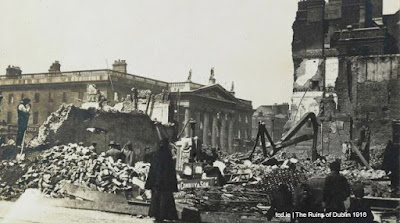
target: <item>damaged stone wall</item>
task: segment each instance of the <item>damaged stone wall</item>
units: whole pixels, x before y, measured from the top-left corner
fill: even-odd
[[[335,89],[338,95],[338,106],[339,112],[351,115],[354,119],[355,137],[357,138],[358,129],[365,125],[369,125],[372,132],[372,144],[385,144],[391,137],[391,119],[400,119],[400,107],[399,103],[400,99],[400,71],[399,66],[400,55],[379,55],[381,56],[357,57],[345,57],[340,59],[339,68],[339,76]]]
[[[147,115],[135,113],[119,113],[99,111],[92,109],[87,110],[81,109],[71,106],[66,119],[62,121],[57,128],[51,130],[45,140],[51,144],[57,141],[64,144],[82,142],[86,145],[90,145],[93,141],[97,143],[97,152],[102,152],[107,150],[108,146],[107,146],[110,141],[114,141],[122,145],[131,140],[136,156],[142,156],[144,152],[144,148],[148,147],[153,151],[158,140],[158,137],[153,123]],[[99,134],[88,132],[86,128],[101,128],[107,130],[107,135],[103,133]]]

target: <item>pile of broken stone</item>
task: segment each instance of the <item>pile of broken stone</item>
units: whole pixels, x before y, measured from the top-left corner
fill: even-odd
[[[65,183],[80,185],[95,190],[108,193],[123,194],[134,189],[142,188],[150,167],[150,164],[139,162],[133,167],[119,161],[115,162],[103,153],[98,155],[88,147],[81,146],[71,143],[66,145],[55,146],[48,150],[44,151],[36,161],[28,164],[25,173],[13,184],[0,186],[0,193],[6,200],[10,196],[14,196],[28,188],[38,188],[44,193],[52,197],[63,197],[67,196],[64,186]],[[17,163],[14,165],[27,165],[22,163]]]
[[[324,178],[330,173],[329,164],[338,157],[331,156],[314,161],[299,159],[292,155],[289,156],[284,153],[278,153],[276,157],[271,159],[266,158],[260,153],[253,154],[253,162],[245,158],[251,154],[236,153],[229,155],[225,155],[222,160],[225,166],[222,168],[225,175],[232,174],[249,174],[250,177],[248,182],[235,184],[228,184],[222,187],[199,189],[187,189],[179,194],[177,201],[191,208],[204,211],[219,211],[236,212],[252,214],[266,214],[266,206],[270,205],[271,197],[277,191],[279,184],[286,184],[294,196],[296,186],[313,178]],[[365,187],[367,196],[388,197],[394,196],[390,192],[390,188],[388,184],[381,183],[377,180],[387,177],[383,170],[370,170],[363,167],[359,167],[352,161],[342,161],[342,173],[348,180],[351,185],[362,182]]]

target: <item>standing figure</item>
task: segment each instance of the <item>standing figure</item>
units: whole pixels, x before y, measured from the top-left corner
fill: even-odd
[[[172,154],[169,145],[168,139],[161,140],[159,148],[154,155],[152,160],[148,178],[147,179],[145,186],[146,189],[151,189],[152,194],[150,207],[149,212],[149,216],[156,218],[156,221],[171,220],[177,220],[178,218],[174,200],[173,193],[178,191],[177,186],[177,182],[175,166],[172,158]]]
[[[399,146],[398,144],[394,144],[391,140],[389,140],[384,153],[384,157],[382,166],[386,173],[389,177],[390,178],[392,191],[395,192],[398,190],[400,181],[400,172],[399,151]]]
[[[364,188],[362,184],[357,184],[353,189],[353,190],[355,197],[351,202],[348,212],[351,213],[351,223],[373,223],[374,217],[372,213],[371,208],[367,201],[363,199],[364,195]]]
[[[125,161],[125,157],[124,153],[120,151],[120,145],[117,143],[113,141],[112,140],[109,144],[109,149],[106,153],[107,158],[108,157],[112,157],[113,161],[113,162],[117,162],[119,159],[123,162]]]
[[[297,189],[296,187],[295,200],[295,211],[305,213],[313,212],[314,213],[318,212],[321,213],[323,212],[322,205],[321,206],[318,198],[317,191],[313,189],[310,185],[306,183],[302,183]],[[314,218],[310,217],[306,216],[308,217],[302,217],[304,218],[297,217],[297,221],[300,223],[319,223],[323,222],[323,219],[319,218]]]
[[[134,166],[135,161],[136,163],[135,156],[132,146],[132,142],[130,141],[128,141],[124,146],[122,149],[123,154],[124,152],[125,158],[124,162],[129,165],[132,166]]]
[[[146,147],[144,150],[143,161],[145,163],[151,163],[153,154],[154,153],[150,152],[150,148]]]
[[[344,176],[339,173],[340,169],[340,162],[337,160],[330,164],[331,173],[326,177],[323,190],[323,201],[325,204],[326,212],[344,212],[345,210],[344,201],[348,199],[350,195],[350,186],[347,180]],[[328,222],[335,222],[340,219],[331,218],[326,220]]]
[[[272,195],[271,206],[266,215],[267,215],[267,219],[270,221],[275,215],[275,213],[282,213],[284,212],[291,215],[291,214],[293,210],[293,201],[292,194],[287,185],[285,184],[280,184],[277,191]],[[294,218],[290,218],[290,222],[294,222]]]
[[[18,106],[17,108],[18,118],[18,129],[16,141],[16,146],[20,147],[23,141],[25,133],[27,129],[29,118],[31,106],[30,108],[30,99],[28,98],[24,98]]]

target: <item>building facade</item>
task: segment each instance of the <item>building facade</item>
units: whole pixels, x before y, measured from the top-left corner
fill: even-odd
[[[32,107],[28,128],[28,139],[35,135],[39,127],[51,113],[57,110],[61,104],[73,104],[79,108],[88,97],[87,88],[88,84],[94,84],[107,99],[109,105],[118,104],[128,98],[132,99],[132,88],[152,92],[151,100],[143,99],[144,102],[150,101],[150,106],[143,103],[138,104],[138,109],[146,110],[151,118],[159,120],[165,123],[177,123],[178,132],[182,130],[187,120],[192,119],[196,120],[198,124],[196,133],[207,145],[220,148],[228,152],[233,152],[251,138],[251,121],[252,107],[251,102],[236,98],[233,93],[226,90],[214,81],[206,85],[194,83],[189,78],[186,82],[170,83],[143,77],[127,73],[127,63],[123,60],[114,61],[113,69],[73,71],[61,71],[59,62],[57,61],[51,65],[49,71],[45,73],[29,74],[23,74],[19,67],[8,67],[4,76],[0,76],[0,92],[3,97],[0,109],[0,134],[11,138],[15,137],[17,126],[17,107],[22,98],[30,98]],[[184,136],[188,135],[188,128],[184,132]]]
[[[150,89],[155,92],[160,92],[168,89],[168,83],[126,73],[126,62],[119,60],[114,63],[112,70],[88,70],[61,72],[58,60],[50,66],[49,72],[44,73],[22,74],[20,67],[8,67],[5,75],[0,77],[0,89],[3,99],[1,104],[0,119],[2,126],[1,130],[2,134],[11,136],[15,134],[17,119],[17,115],[16,111],[21,99],[26,97],[31,99],[31,114],[28,125],[28,132],[33,134],[37,131],[39,126],[46,120],[50,113],[58,109],[62,103],[73,104],[79,107],[87,96],[86,89],[88,84],[95,84],[102,94],[111,101],[116,93],[121,97],[131,94],[131,88],[134,87],[140,89]]]
[[[274,141],[275,142],[279,140],[284,132],[284,126],[288,120],[289,104],[285,103],[284,104],[264,105],[259,106],[255,111],[252,117],[252,137],[254,140],[257,136],[258,130],[258,125],[260,122],[264,122],[267,130],[271,136]]]
[[[215,148],[219,148],[223,151],[229,153],[236,151],[243,151],[247,149],[251,142],[251,132],[252,124],[251,119],[253,112],[251,101],[240,99],[236,97],[233,87],[228,91],[220,85],[215,82],[214,71],[212,68],[208,85],[203,85],[191,82],[189,77],[187,82],[174,83],[170,83],[170,95],[175,113],[174,118],[180,125],[179,131],[186,136],[190,136],[190,127],[185,125],[191,118],[196,122],[195,133],[202,141],[204,145]]]

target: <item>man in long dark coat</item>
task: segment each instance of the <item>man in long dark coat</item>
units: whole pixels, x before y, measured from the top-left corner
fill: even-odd
[[[27,129],[29,119],[30,111],[30,99],[26,98],[24,98],[18,106],[17,108],[18,118],[18,128],[16,142],[16,146],[21,146],[25,133]]]
[[[339,173],[340,169],[340,161],[335,161],[330,164],[331,173],[326,177],[323,190],[323,202],[325,203],[325,207],[327,212],[344,212],[345,210],[344,202],[350,195],[351,190],[350,189],[350,185],[345,177]],[[341,222],[340,219],[330,218],[325,222]]]
[[[399,145],[394,143],[390,140],[389,139],[387,146],[385,150],[383,162],[382,166],[385,171],[388,175],[391,181],[391,186],[393,191],[397,191],[399,187],[400,176],[400,172],[399,151]]]
[[[169,143],[167,139],[161,140],[159,148],[154,155],[152,160],[150,169],[148,177],[145,186],[146,189],[151,189],[152,193],[151,202],[149,212],[149,216],[156,218],[156,221],[171,220],[177,220],[178,218],[174,200],[173,193],[178,191],[177,186],[177,182],[175,166],[172,157],[171,151],[169,147]]]

